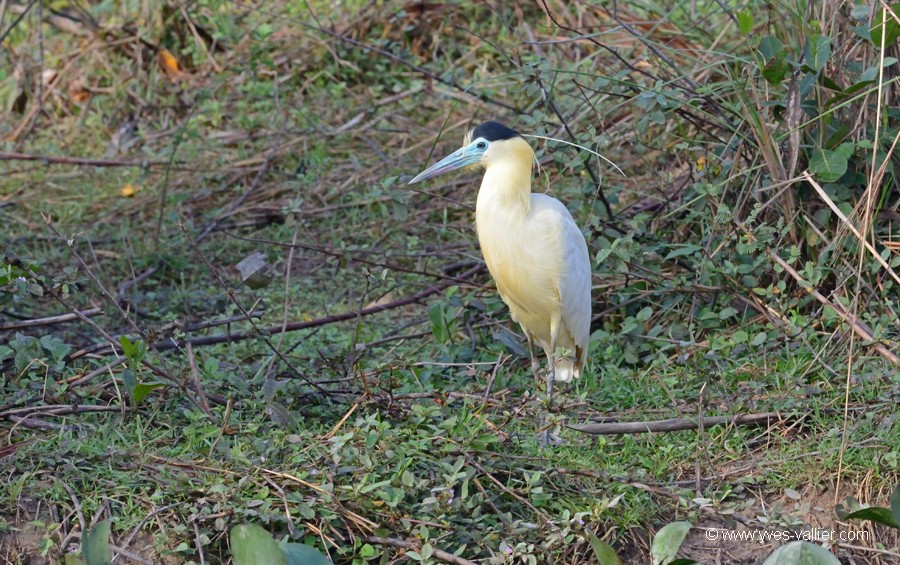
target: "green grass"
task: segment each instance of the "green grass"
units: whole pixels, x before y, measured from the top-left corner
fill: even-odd
[[[198,40],[184,13],[157,13],[134,25],[178,58],[184,75],[169,77],[148,45],[139,57],[112,41],[132,36],[121,16],[90,5],[112,35],[78,67],[91,90],[88,101],[75,101],[70,64],[83,47],[75,35],[44,25],[44,65],[61,73],[32,126],[16,133],[35,105],[37,86],[0,69],[0,102],[26,91],[25,110],[0,123],[0,150],[34,155],[128,162],[120,167],[0,160],[0,223],[8,256],[0,275],[25,278],[0,287],[0,324],[102,306],[93,322],[112,336],[179,346],[118,364],[110,347],[69,358],[36,339],[49,334],[76,351],[106,342],[97,328],[81,321],[0,333],[0,452],[9,487],[0,494],[0,546],[9,562],[51,562],[78,547],[81,533],[96,519],[113,519],[113,543],[156,563],[229,561],[229,529],[256,522],[274,535],[315,546],[341,564],[411,559],[403,550],[366,539],[410,540],[487,562],[591,563],[590,533],[610,543],[626,563],[648,562],[652,534],[677,519],[696,525],[680,555],[710,563],[725,548],[737,564],[758,562],[775,547],[756,544],[718,548],[703,543],[702,527],[870,527],[838,522],[831,505],[848,496],[881,506],[900,477],[897,371],[830,310],[808,296],[810,284],[836,303],[860,302],[859,315],[890,349],[897,340],[895,286],[868,256],[859,270],[856,244],[806,185],[794,190],[794,203],[771,198],[779,180],[766,159],[782,162],[788,82],[767,82],[755,54],[760,33],[777,33],[793,57],[816,28],[787,4],[746,6],[756,22],[754,36],[738,32],[716,2],[695,2],[696,13],[622,2],[620,17],[638,26],[639,38],[616,32],[606,15],[582,5],[549,5],[561,22],[604,32],[598,38],[660,80],[652,80],[589,41],[558,42],[569,33],[550,24],[540,7],[462,5],[409,15],[398,6],[371,6],[357,19],[324,5],[240,10],[210,0],[189,8],[190,24],[216,37],[217,45]],[[549,95],[580,143],[609,157],[629,173],[625,179],[573,147],[533,140],[544,168],[534,185],[564,200],[587,234],[595,275],[592,351],[583,379],[559,389],[549,411],[566,444],[542,449],[534,438],[548,406],[530,368],[522,338],[484,272],[400,308],[293,332],[260,336],[260,328],[316,320],[413,295],[461,274],[481,261],[472,224],[477,181],[471,173],[409,190],[404,180],[454,147],[471,124],[493,117],[528,132],[568,139],[541,88]],[[768,425],[588,437],[564,425],[764,413],[784,416]],[[845,119],[844,109],[812,105],[830,92],[817,74],[805,100],[817,117],[803,129],[802,171]],[[826,185],[842,208],[866,201],[864,146],[875,129],[854,121],[857,136],[847,175]],[[866,563],[897,556],[897,534],[877,526],[865,548],[830,547],[842,556]],[[19,64],[38,72],[37,16],[31,14],[8,36]],[[890,240],[898,187],[890,169],[878,201],[885,213],[869,215],[878,245]],[[257,251],[273,266],[274,280],[260,290],[243,286],[234,265]],[[136,144],[107,153],[114,133],[129,116],[137,120]],[[165,383],[136,405],[127,390],[132,377],[141,383]],[[618,216],[610,223],[586,167],[601,175],[601,188]],[[187,348],[183,340],[228,333],[244,338]],[[775,267],[769,249],[803,274],[802,282]],[[229,323],[193,332],[188,325],[230,318]],[[896,134],[896,116],[885,114],[885,140]],[[153,273],[118,294],[122,284],[153,268]],[[840,29],[821,27],[832,36],[838,63]],[[14,257],[36,270],[13,273]],[[678,69],[672,69],[645,45],[661,50]],[[259,314],[252,324],[240,318],[241,309]],[[762,114],[751,121],[741,101]],[[339,29],[343,39],[310,28]],[[195,241],[214,219],[218,229]]]

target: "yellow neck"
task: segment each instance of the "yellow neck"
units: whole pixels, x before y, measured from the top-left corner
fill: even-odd
[[[491,150],[491,155],[486,165],[484,177],[479,192],[476,207],[476,218],[485,214],[493,216],[500,214],[524,218],[530,210],[531,200],[531,183],[534,154],[531,146],[520,137],[495,143]]]

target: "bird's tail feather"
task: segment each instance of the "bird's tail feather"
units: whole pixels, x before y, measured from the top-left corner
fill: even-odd
[[[580,378],[581,368],[577,366],[575,360],[563,357],[556,360],[554,366],[554,380],[561,382],[571,382],[575,378]]]

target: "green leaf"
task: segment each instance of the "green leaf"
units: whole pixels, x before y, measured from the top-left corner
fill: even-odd
[[[689,522],[681,521],[668,524],[658,531],[654,537],[651,546],[651,555],[653,565],[664,565],[670,563],[675,557],[680,547],[692,526]]]
[[[665,256],[664,261],[667,261],[677,257],[688,255],[692,255],[702,250],[703,248],[699,246],[693,245],[684,245],[675,249]]]
[[[896,522],[900,523],[900,484],[897,484],[892,494],[889,499],[892,515]]]
[[[766,342],[767,338],[767,334],[764,330],[755,335],[751,341],[751,346],[759,346]]]
[[[126,391],[130,397],[134,400],[134,392],[138,382],[133,371],[129,368],[123,369],[122,375],[123,383],[125,387]]]
[[[230,541],[235,565],[256,565],[264,563],[275,565],[288,565],[287,559],[280,546],[267,531],[255,524],[244,524],[233,527],[230,533]]]
[[[763,68],[762,73],[763,76],[771,85],[776,86],[780,85],[790,70],[790,66],[783,55],[777,57],[770,62]]]
[[[110,565],[112,562],[112,555],[109,543],[110,525],[110,520],[104,520],[86,532],[82,541],[82,557],[87,565]]]
[[[869,507],[851,513],[846,516],[846,519],[850,519],[869,520],[876,523],[894,528],[900,528],[900,522],[896,521],[892,512],[890,509],[881,507]]]
[[[124,354],[127,358],[131,359],[136,351],[135,345],[129,340],[127,336],[121,335],[119,340]]]
[[[428,315],[433,335],[438,342],[445,343],[449,338],[444,305],[440,303],[435,303],[428,309]]]
[[[124,355],[133,363],[140,363],[147,352],[147,348],[145,344],[141,339],[137,339],[133,342],[130,341],[127,336],[123,335],[120,338],[120,342]]]
[[[622,565],[622,561],[610,545],[604,542],[592,533],[588,532],[587,537],[599,565]]]
[[[822,182],[834,182],[841,178],[847,170],[848,161],[846,157],[839,152],[823,149],[817,151],[810,160],[809,164],[809,168]]]
[[[156,389],[166,386],[162,383],[156,382],[151,383],[136,383],[131,392],[132,398],[136,406],[151,392]]]
[[[823,69],[831,55],[832,51],[831,40],[828,35],[817,34],[807,40],[804,50],[806,64],[817,74]]]
[[[769,62],[777,57],[783,58],[785,52],[783,44],[777,37],[771,36],[766,36],[761,39],[758,51],[766,63]]]
[[[52,355],[54,359],[61,360],[71,351],[72,347],[66,344],[58,337],[50,335],[44,335],[40,340],[41,345]]]
[[[890,13],[879,7],[876,12],[872,27],[869,29],[871,41],[876,48],[881,48],[882,40],[886,49],[895,43],[900,36],[900,26]],[[895,14],[900,14],[900,3],[894,3],[891,8]]]
[[[781,547],[771,554],[762,565],[840,565],[840,561],[831,553],[825,549],[817,545],[803,541],[796,541],[787,544]]]
[[[332,565],[332,562],[321,552],[315,548],[304,544],[294,543],[282,543],[280,547],[286,559],[287,565]]]
[[[737,13],[737,18],[740,31],[745,35],[750,34],[754,26],[754,20],[752,14],[749,10],[744,10]]]

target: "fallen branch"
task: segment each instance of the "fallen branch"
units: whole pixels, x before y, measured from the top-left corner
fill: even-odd
[[[51,325],[68,322],[80,319],[80,316],[90,317],[102,314],[102,309],[97,307],[75,313],[70,313],[47,317],[24,320],[13,322],[0,323],[0,331],[21,329],[35,327]]]
[[[70,157],[60,156],[38,155],[0,151],[0,161],[38,161],[47,164],[70,165],[100,167],[134,167],[143,168],[153,166],[164,166],[168,164],[168,161],[147,161],[96,159]]]
[[[408,297],[387,303],[372,306],[358,310],[353,310],[312,320],[288,323],[262,328],[258,331],[234,332],[194,338],[178,341],[171,339],[162,340],[153,344],[153,349],[159,352],[175,349],[187,343],[196,346],[201,346],[241,341],[254,338],[260,335],[272,335],[283,331],[288,332],[318,327],[371,315],[415,303],[427,297],[438,293],[481,271],[486,267],[482,262],[451,280],[442,282]],[[71,353],[67,359],[71,361],[92,353],[103,354],[113,354],[113,349],[108,342]]]
[[[399,539],[376,536],[369,536],[361,539],[365,543],[369,543],[387,546],[419,552],[422,547],[417,543]],[[434,548],[431,555],[436,559],[449,563],[457,565],[478,565],[474,562],[469,560],[452,554],[439,549]]]
[[[865,341],[871,342],[871,346],[885,359],[896,365],[900,363],[900,358],[883,344],[878,342],[871,332],[853,313],[848,311],[839,303],[830,301],[816,288],[806,283],[799,273],[794,269],[772,249],[767,249],[769,256],[797,281],[799,285],[821,303],[830,308],[849,325],[852,330]]]
[[[768,413],[748,414],[732,416],[711,416],[700,419],[678,418],[641,422],[622,422],[598,423],[566,426],[570,429],[592,435],[609,435],[634,434],[652,432],[666,432],[697,429],[701,427],[706,428],[724,425],[749,426],[781,421],[785,419],[779,412],[769,412]]]

